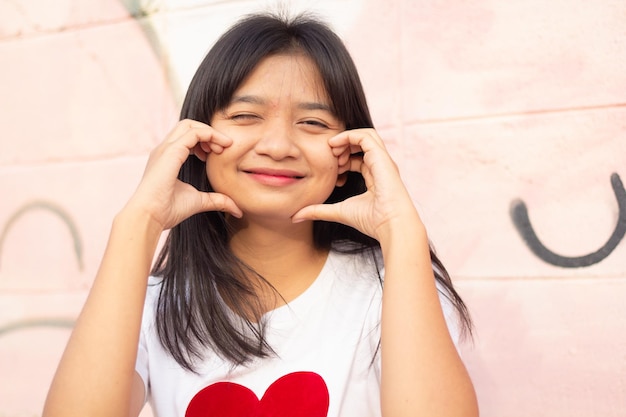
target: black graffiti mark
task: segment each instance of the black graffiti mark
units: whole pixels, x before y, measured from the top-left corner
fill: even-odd
[[[513,222],[522,238],[533,253],[545,262],[558,266],[568,268],[572,268],[587,267],[599,263],[611,254],[621,241],[626,233],[626,191],[620,178],[616,172],[611,175],[611,182],[618,205],[619,213],[616,227],[607,242],[598,250],[589,254],[577,257],[568,257],[557,254],[546,247],[539,239],[530,222],[526,205],[522,200],[517,200],[512,203],[511,210],[511,215]]]
[[[12,332],[13,332],[30,328],[46,327],[70,329],[74,327],[75,322],[71,320],[59,319],[37,319],[35,320],[29,320],[13,323],[0,327],[0,337],[4,336]]]
[[[9,218],[0,234],[0,260],[2,253],[3,245],[10,228],[26,213],[32,210],[43,210],[51,212],[59,217],[68,228],[72,237],[74,245],[74,250],[78,264],[79,270],[83,271],[82,242],[78,230],[70,216],[60,207],[50,202],[44,201],[35,201],[25,205],[20,208]]]

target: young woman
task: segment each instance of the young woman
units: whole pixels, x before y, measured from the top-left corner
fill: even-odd
[[[136,416],[148,397],[157,416],[394,416],[477,416],[474,388],[454,345],[459,332],[471,328],[466,308],[454,289],[447,272],[432,250],[423,224],[393,162],[373,126],[357,71],[344,45],[326,25],[304,15],[293,18],[255,14],[240,21],[220,38],[201,64],[189,88],[178,125],[151,154],[142,181],[132,198],[115,218],[106,252],[89,296],[60,363],[45,406],[44,416]],[[168,239],[152,271],[151,265],[160,235],[169,229]]]

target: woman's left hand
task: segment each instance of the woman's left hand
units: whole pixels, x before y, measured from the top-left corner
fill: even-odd
[[[378,240],[386,236],[394,225],[402,226],[408,219],[421,222],[408,192],[402,180],[397,166],[389,154],[381,138],[374,129],[356,129],[343,132],[328,140],[333,152],[338,159],[340,174],[350,171],[359,172],[363,175],[367,188],[366,192],[334,204],[321,204],[304,207],[293,216],[293,222],[307,220],[323,220],[341,223],[352,227]]]

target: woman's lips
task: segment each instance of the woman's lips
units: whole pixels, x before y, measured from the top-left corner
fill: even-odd
[[[298,181],[304,177],[301,172],[290,170],[276,169],[259,168],[255,169],[244,170],[244,172],[252,177],[256,181],[262,184],[272,186],[283,186],[290,185]]]

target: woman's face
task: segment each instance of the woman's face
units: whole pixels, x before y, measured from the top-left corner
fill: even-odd
[[[302,54],[270,56],[262,60],[235,92],[230,102],[224,110],[216,113],[211,120],[212,127],[233,139],[233,145],[227,148],[220,154],[210,154],[207,163],[207,175],[214,189],[231,197],[249,219],[258,218],[288,219],[303,207],[324,202],[332,192],[338,180],[338,162],[327,143],[329,139],[344,130],[344,125],[333,113],[319,71],[311,59]]]

